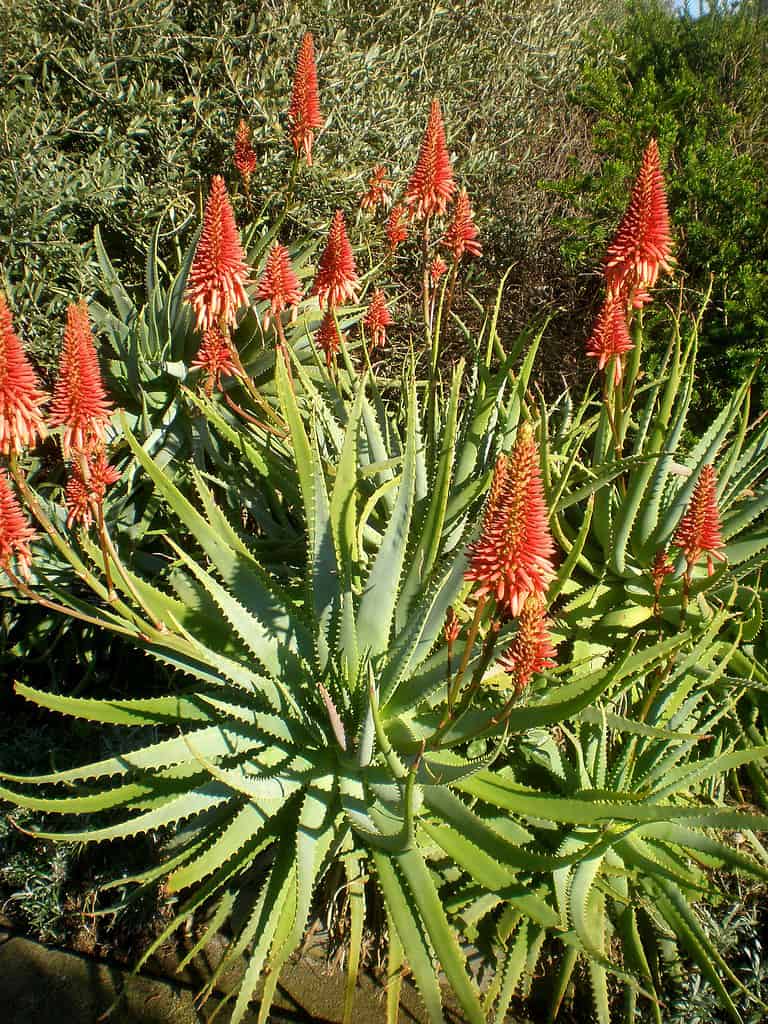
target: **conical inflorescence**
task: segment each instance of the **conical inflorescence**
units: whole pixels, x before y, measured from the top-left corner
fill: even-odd
[[[641,306],[650,300],[649,290],[656,284],[659,271],[671,271],[671,234],[665,184],[661,169],[659,150],[656,140],[652,139],[644,151],[640,171],[634,185],[629,204],[606,255],[604,271],[609,294],[622,295],[635,307]]]
[[[256,299],[268,301],[271,305],[264,317],[264,328],[268,329],[271,317],[279,316],[287,308],[295,308],[301,299],[301,288],[299,280],[292,267],[289,253],[286,247],[276,241],[272,247],[268,255],[263,275],[259,282],[256,293]]]
[[[373,350],[384,345],[386,338],[386,328],[390,326],[393,321],[387,306],[384,292],[380,289],[376,289],[363,321],[365,327],[370,338],[370,345]]]
[[[717,496],[717,481],[714,467],[709,463],[703,467],[687,508],[676,530],[672,543],[681,550],[685,557],[689,572],[702,555],[707,555],[707,572],[711,575],[714,570],[713,559],[725,561],[723,553],[724,543],[722,538]]]
[[[32,559],[29,545],[35,534],[25,517],[4,470],[0,467],[0,568],[12,572],[14,568],[24,579],[29,579]]]
[[[405,202],[414,217],[421,219],[443,214],[456,189],[448,150],[440,105],[438,100],[434,99],[431,105],[428,121],[416,165],[406,188]]]
[[[337,210],[333,217],[326,245],[319,262],[317,271],[310,294],[317,296],[321,308],[327,306],[333,308],[346,302],[353,302],[357,300],[356,290],[360,283],[356,270],[352,249],[347,234],[343,211]]]
[[[609,294],[605,298],[586,346],[587,355],[598,359],[598,368],[602,371],[613,358],[613,378],[615,386],[620,383],[623,373],[623,356],[634,348],[627,322],[626,301],[623,294]]]
[[[318,82],[313,35],[308,31],[303,37],[298,56],[291,99],[288,111],[289,131],[294,149],[297,155],[303,150],[308,165],[312,166],[312,155],[314,132],[322,128],[324,123],[320,109]]]
[[[538,449],[530,425],[524,423],[518,431],[515,443],[509,455],[501,455],[497,462],[479,539],[470,548],[470,565],[465,576],[479,584],[476,590],[478,596],[489,594],[495,598],[502,614],[518,615],[528,597],[532,595],[542,600],[554,573],[553,557],[555,549],[549,529],[540,470]]]
[[[38,439],[46,434],[40,407],[47,398],[13,328],[11,313],[4,295],[0,292],[0,453],[7,455],[34,447]]]
[[[513,677],[515,689],[518,694],[529,685],[534,675],[554,666],[555,651],[549,632],[549,626],[543,602],[536,596],[528,596],[523,604],[518,621],[518,630],[510,645],[498,660],[498,666]]]
[[[112,408],[103,383],[86,304],[82,302],[68,306],[63,347],[51,404],[50,427],[62,427],[61,443],[63,454],[67,459],[73,451],[89,452],[104,445]]]
[[[456,264],[460,261],[465,254],[478,257],[483,253],[479,239],[479,232],[475,224],[467,189],[461,189],[456,198],[452,219],[442,240],[441,244],[450,251]]]
[[[204,332],[215,325],[224,330],[235,325],[237,311],[248,303],[245,287],[248,282],[249,273],[224,179],[214,175],[205,208],[202,229],[188,277],[186,296],[194,311],[198,330]]]

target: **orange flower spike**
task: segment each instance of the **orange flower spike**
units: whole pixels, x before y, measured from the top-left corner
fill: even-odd
[[[298,56],[292,94],[288,112],[289,130],[292,143],[297,156],[303,148],[308,166],[312,166],[312,150],[314,138],[314,131],[322,128],[324,123],[320,110],[317,72],[315,58],[313,35],[308,31],[303,37]]]
[[[441,244],[451,251],[455,262],[459,262],[465,253],[477,257],[481,256],[482,252],[478,230],[474,222],[469,198],[465,189],[461,189],[457,196],[454,209],[453,218],[443,238]]]
[[[431,105],[428,121],[416,165],[406,189],[405,202],[412,214],[419,219],[424,219],[433,215],[442,215],[452,198],[456,188],[446,143],[445,133],[439,101],[434,99]]]
[[[326,247],[320,259],[315,279],[310,294],[317,296],[321,309],[325,306],[334,307],[349,301],[353,302],[357,301],[356,290],[360,282],[357,274],[351,246],[347,235],[343,211],[337,210],[334,215],[329,232]]]
[[[32,558],[29,543],[35,537],[35,532],[27,522],[20,505],[10,485],[4,470],[0,468],[0,569],[12,570],[12,559],[14,559],[17,572],[25,579],[29,581]]]
[[[62,427],[61,443],[64,456],[69,457],[71,450],[89,451],[104,444],[106,439],[106,427],[110,419],[112,408],[103,384],[86,305],[82,302],[68,306],[63,348],[51,405],[50,427]]]
[[[360,207],[365,210],[373,211],[380,205],[384,204],[389,200],[392,183],[387,177],[387,167],[381,164],[376,164],[368,181],[368,189],[360,201]]]
[[[386,304],[384,293],[381,289],[376,289],[369,307],[363,321],[365,327],[368,331],[370,336],[372,349],[383,346],[386,340],[386,328],[392,324],[392,319]]]
[[[470,564],[465,577],[478,582],[477,596],[493,594],[503,614],[518,615],[527,597],[531,595],[543,598],[554,573],[553,557],[555,549],[550,532],[539,463],[539,453],[530,424],[520,426],[513,448],[508,456],[502,456],[497,462],[480,537],[469,549]]]
[[[686,559],[689,572],[702,554],[707,554],[707,569],[709,576],[714,572],[713,559],[726,560],[722,552],[724,544],[721,534],[720,518],[717,502],[717,482],[714,468],[710,463],[703,467],[687,508],[677,528],[672,543],[682,551]]]
[[[324,352],[326,359],[326,363],[329,369],[332,364],[334,356],[339,350],[341,345],[342,339],[335,316],[332,309],[328,309],[325,313],[316,337],[316,341],[320,349]]]
[[[498,660],[499,667],[513,677],[516,693],[521,693],[529,684],[534,675],[554,666],[556,653],[549,634],[549,625],[543,604],[538,597],[530,596],[526,600],[520,613],[517,632],[511,644]]]
[[[287,308],[296,306],[301,299],[301,288],[299,280],[292,267],[287,248],[281,244],[276,242],[272,247],[267,258],[265,269],[256,293],[256,299],[270,301],[270,310],[264,315],[264,329],[268,330],[271,317],[277,316]]]
[[[25,353],[20,340],[13,330],[12,317],[4,295],[0,292],[0,453],[7,455],[20,452],[35,445],[38,439],[45,436],[45,428],[39,406],[47,400],[47,395],[41,390],[38,379]]]
[[[197,330],[204,332],[213,326],[218,326],[222,329],[236,324],[236,312],[249,302],[245,287],[248,282],[249,273],[224,179],[214,175],[204,212],[203,226],[189,274],[185,296],[195,312]]]
[[[256,167],[257,162],[256,155],[251,142],[251,131],[246,121],[241,119],[236,130],[233,161],[235,166],[242,178],[247,191],[251,176]]]
[[[214,326],[204,332],[203,340],[191,365],[191,369],[199,369],[203,371],[204,384],[206,391],[210,396],[215,388],[221,389],[221,375],[237,376],[239,372],[239,366],[230,343],[218,327]]]
[[[386,228],[386,233],[391,252],[394,252],[399,245],[407,240],[408,234],[408,228],[405,220],[406,208],[401,205],[395,205],[391,209]]]
[[[120,479],[120,473],[108,463],[105,453],[100,450],[95,457],[87,459],[88,479],[83,477],[83,467],[80,460],[75,460],[65,488],[65,503],[67,510],[67,527],[71,529],[75,523],[80,523],[86,530],[92,525],[94,513],[103,502],[108,487]]]
[[[461,633],[461,624],[453,608],[449,606],[446,616],[444,627],[444,637],[450,651]]]
[[[632,191],[630,202],[614,238],[607,251],[604,271],[609,292],[616,294],[624,290],[629,296],[632,305],[638,308],[650,300],[648,290],[655,285],[660,271],[671,272],[671,234],[665,186],[656,139],[652,139],[644,151],[640,171]]]
[[[614,359],[613,368],[614,383],[617,387],[622,379],[623,369],[623,355],[635,347],[631,339],[627,322],[626,301],[624,295],[620,294],[609,294],[604,301],[586,345],[587,355],[598,359],[598,369],[603,370],[612,358]]]
[[[437,284],[442,276],[447,272],[448,268],[446,263],[441,257],[437,256],[431,262],[428,269],[430,280],[433,286]]]

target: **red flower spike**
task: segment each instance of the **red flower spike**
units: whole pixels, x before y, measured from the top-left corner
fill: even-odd
[[[671,235],[665,187],[656,140],[652,139],[644,151],[640,171],[632,191],[630,202],[613,240],[607,251],[604,271],[609,292],[616,294],[624,290],[629,295],[632,305],[638,308],[650,300],[648,290],[655,285],[660,270],[671,272]]]
[[[236,130],[233,161],[235,166],[242,178],[247,191],[251,175],[256,167],[257,162],[256,155],[251,143],[251,131],[246,121],[241,119]]]
[[[368,191],[361,197],[360,206],[363,210],[373,211],[380,205],[387,203],[390,197],[389,190],[393,184],[387,177],[387,168],[381,164],[376,164],[368,181]]]
[[[433,286],[437,284],[441,277],[447,272],[448,268],[446,263],[441,257],[437,256],[431,262],[428,269],[430,280]]]
[[[28,545],[35,535],[35,531],[29,526],[4,470],[0,468],[0,568],[8,570],[13,568],[10,560],[15,559],[16,571],[25,579],[29,581],[32,556]]]
[[[655,594],[657,599],[660,595],[666,576],[674,573],[674,568],[669,559],[668,553],[665,549],[661,549],[656,552],[650,572]]]
[[[191,369],[202,369],[204,378],[205,390],[210,396],[215,388],[221,389],[221,375],[237,376],[239,372],[239,366],[234,352],[230,343],[218,327],[214,326],[206,330],[196,356],[191,365]]]
[[[455,191],[455,184],[446,143],[445,133],[439,101],[435,98],[432,102],[427,125],[416,165],[406,189],[405,202],[415,217],[423,219],[435,214],[442,216]]]
[[[278,315],[289,307],[295,307],[301,298],[301,287],[298,278],[293,270],[287,248],[276,242],[271,249],[266,262],[264,273],[259,283],[256,295],[257,300],[266,300],[270,302],[270,309],[263,318],[265,331],[269,328],[270,318]]]
[[[326,247],[320,259],[314,283],[310,294],[317,296],[321,309],[325,306],[334,307],[348,301],[355,302],[357,298],[356,290],[359,285],[351,246],[347,235],[343,211],[337,210],[334,215],[329,232]]]
[[[627,322],[626,301],[623,293],[609,294],[604,301],[586,345],[587,355],[598,359],[598,369],[603,370],[610,360],[615,357],[613,367],[614,383],[617,387],[622,378],[623,368],[623,355],[635,347],[631,339]]]
[[[714,571],[713,559],[726,561],[722,551],[724,544],[721,534],[719,512],[717,502],[717,483],[715,471],[711,464],[706,464],[703,468],[687,508],[677,528],[672,543],[682,551],[690,570],[702,554],[707,554],[707,571],[710,576]]]
[[[513,677],[515,689],[518,694],[528,686],[533,676],[555,665],[556,652],[551,640],[548,629],[549,624],[545,614],[545,608],[539,598],[531,596],[527,598],[522,608],[518,623],[518,630],[511,644],[498,660],[499,667]]]
[[[542,598],[554,573],[553,558],[555,549],[549,529],[539,463],[539,453],[530,425],[524,423],[519,430],[512,451],[498,460],[487,504],[480,539],[469,548],[470,564],[465,578],[479,582],[476,595],[493,594],[503,614],[518,615],[527,598],[532,595]]]
[[[0,453],[7,455],[20,452],[35,445],[38,439],[45,436],[45,429],[39,406],[47,400],[47,395],[41,390],[37,376],[26,356],[20,340],[13,330],[12,317],[4,296],[0,292]]]
[[[459,636],[461,631],[461,624],[453,608],[449,607],[446,617],[444,627],[444,637],[449,648],[452,648]]]
[[[386,227],[386,233],[390,248],[392,252],[402,243],[407,240],[408,234],[408,228],[405,220],[406,208],[401,205],[394,205],[391,210]]]
[[[109,464],[103,451],[99,451],[95,457],[86,459],[87,480],[83,473],[83,463],[79,460],[75,460],[65,488],[65,503],[67,510],[67,527],[71,529],[78,522],[86,529],[90,528],[94,516],[103,502],[108,487],[120,479],[120,473]]]
[[[316,337],[317,344],[325,354],[327,366],[330,368],[333,358],[340,348],[342,339],[333,310],[329,309],[325,313]]]
[[[474,222],[469,198],[465,189],[461,189],[457,196],[452,220],[440,244],[452,251],[453,259],[458,263],[465,253],[478,257],[482,254],[478,230]]]
[[[195,312],[197,330],[204,332],[215,325],[224,330],[228,325],[235,326],[237,311],[248,303],[245,287],[248,282],[249,273],[225,183],[221,176],[213,176],[204,212],[203,226],[189,274],[185,296]]]
[[[292,144],[297,155],[304,150],[308,166],[312,165],[313,132],[323,127],[323,119],[320,111],[318,82],[312,33],[308,32],[303,37],[298,56],[292,94],[288,112],[289,128]]]
[[[68,457],[72,449],[87,451],[100,447],[106,440],[105,428],[109,422],[112,408],[103,384],[86,305],[82,302],[68,306],[63,348],[51,405],[50,427],[62,427],[61,443],[64,456]]]
[[[369,333],[371,341],[371,349],[383,346],[386,340],[386,328],[392,324],[392,319],[386,304],[384,293],[381,289],[376,289],[363,322],[365,327]]]

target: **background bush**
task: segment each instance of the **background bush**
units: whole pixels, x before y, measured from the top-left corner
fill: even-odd
[[[559,188],[582,212],[565,223],[563,250],[572,271],[585,273],[596,268],[625,205],[627,182],[635,176],[642,151],[651,135],[658,138],[666,175],[680,270],[667,288],[668,301],[676,303],[681,276],[689,293],[687,301],[695,304],[713,282],[712,300],[703,322],[699,414],[705,419],[728,398],[737,380],[742,380],[768,352],[768,210],[765,187],[768,170],[768,123],[765,113],[768,90],[768,18],[763,4],[749,0],[738,5],[713,3],[700,18],[686,12],[676,13],[659,0],[632,4],[624,21],[595,37],[574,97],[590,121],[593,145],[600,158],[596,165],[593,152]],[[764,366],[759,377],[764,400],[768,378]]]
[[[317,167],[299,178],[292,222],[321,233],[334,206],[354,208],[372,164],[384,160],[402,183],[412,167],[432,94],[441,94],[458,175],[472,194],[489,256],[516,266],[510,284],[517,327],[542,311],[559,287],[559,235],[552,236],[552,222],[562,200],[543,194],[538,179],[557,176],[585,143],[582,113],[570,111],[566,98],[579,73],[585,29],[598,17],[616,19],[623,5],[613,0],[486,0],[471,6],[396,0],[385,7],[370,0],[358,2],[215,3],[168,0],[94,0],[90,3],[19,0],[0,13],[6,58],[0,76],[0,264],[19,324],[39,360],[50,368],[55,361],[64,306],[74,296],[97,291],[91,234],[99,223],[107,249],[130,281],[139,286],[148,238],[161,212],[170,208],[176,220],[192,213],[195,196],[213,172],[229,173],[233,131],[240,116],[251,122],[260,161],[253,185],[258,203],[283,192],[290,160],[285,121],[296,51],[303,29],[314,30],[318,50],[321,96],[328,123],[317,147]]]

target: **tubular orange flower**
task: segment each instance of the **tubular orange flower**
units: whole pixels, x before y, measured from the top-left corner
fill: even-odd
[[[493,594],[503,614],[518,615],[526,600],[531,594],[543,598],[554,571],[553,561],[554,545],[550,534],[539,465],[539,454],[530,424],[523,424],[519,429],[512,452],[498,459],[487,504],[480,539],[469,548],[470,564],[465,578],[479,582],[478,595]]]
[[[482,253],[478,230],[474,222],[469,198],[465,189],[461,189],[457,196],[452,220],[442,240],[441,244],[452,252],[454,260],[458,263],[465,253],[479,257]]]
[[[598,359],[598,369],[603,370],[610,360],[615,357],[613,365],[613,379],[616,386],[621,382],[623,371],[623,355],[634,348],[629,332],[627,321],[626,300],[623,293],[613,294],[609,293],[603,303],[586,346],[587,355]]]
[[[722,552],[724,544],[721,534],[719,512],[717,502],[717,482],[714,468],[710,463],[703,467],[687,508],[677,528],[672,543],[682,551],[686,559],[689,572],[702,554],[707,554],[707,569],[709,576],[714,572],[713,559],[726,560]]]
[[[336,210],[332,221],[325,250],[321,256],[311,294],[317,296],[321,309],[327,304],[332,307],[357,299],[356,289],[359,284],[351,246],[346,231],[344,216],[342,210]]]
[[[323,119],[320,111],[318,82],[312,33],[308,32],[303,37],[298,56],[292,94],[288,112],[291,140],[297,155],[303,147],[308,166],[312,165],[313,132],[323,127]]]
[[[334,355],[339,351],[342,339],[333,309],[330,309],[326,311],[316,336],[316,342],[325,355],[327,366],[330,367],[332,363]]]
[[[62,427],[61,443],[64,456],[68,457],[72,449],[89,451],[104,444],[106,438],[105,429],[110,419],[112,408],[103,384],[86,304],[81,302],[68,306],[63,348],[52,399],[50,427]]]
[[[513,677],[516,692],[520,693],[528,686],[533,676],[554,665],[556,652],[550,638],[544,605],[537,596],[529,596],[522,607],[518,623],[518,630],[511,644],[498,660],[499,667]]]
[[[436,285],[442,276],[446,273],[448,268],[446,263],[441,257],[437,256],[430,262],[428,270],[432,285]]]
[[[19,452],[36,444],[37,439],[45,436],[45,429],[39,406],[48,399],[40,388],[38,379],[25,354],[20,340],[13,330],[12,319],[5,297],[0,292],[0,452],[6,455]]]
[[[387,238],[392,252],[403,242],[408,238],[408,228],[405,219],[406,210],[404,206],[400,205],[395,205],[391,209],[386,228]]]
[[[372,349],[383,346],[386,339],[386,328],[392,324],[392,319],[386,304],[384,293],[381,289],[376,289],[363,322],[370,335]]]
[[[13,571],[11,559],[15,559],[16,569],[21,576],[29,581],[32,556],[28,545],[35,535],[35,531],[30,527],[12,490],[4,470],[0,468],[0,568]]]
[[[186,299],[194,308],[197,329],[203,332],[216,325],[224,329],[229,325],[235,326],[237,311],[249,301],[244,287],[248,282],[248,269],[239,238],[234,216],[224,180],[221,176],[213,176],[205,208],[202,229],[188,277]]]
[[[92,525],[94,515],[103,502],[108,487],[120,478],[120,473],[108,463],[105,453],[102,449],[93,458],[85,457],[85,466],[81,460],[75,460],[65,488],[65,503],[67,510],[67,527],[71,528],[76,523],[80,523],[86,530]],[[84,468],[87,474],[87,480],[84,474]]]
[[[671,236],[665,187],[656,140],[652,139],[644,151],[640,172],[633,188],[630,202],[606,255],[605,276],[609,291],[614,294],[625,290],[636,309],[651,299],[647,291],[655,285],[660,270],[671,272]]]
[[[392,183],[387,177],[387,167],[381,164],[374,165],[368,184],[368,190],[362,197],[360,201],[360,208],[372,211],[389,200],[389,193]]]
[[[435,98],[432,102],[427,125],[416,165],[406,189],[405,202],[417,218],[423,219],[435,214],[442,216],[456,189],[445,137],[445,133],[439,101]]]
[[[206,391],[210,396],[215,388],[221,389],[221,379],[222,375],[236,376],[239,372],[239,367],[233,350],[230,343],[217,326],[213,326],[204,333],[203,339],[196,356],[191,365],[192,369],[202,369]]]
[[[235,166],[242,178],[247,191],[251,176],[256,167],[257,159],[251,143],[251,131],[246,121],[241,119],[236,130],[233,161]]]
[[[301,298],[301,288],[298,278],[293,270],[287,248],[276,241],[271,249],[266,262],[264,273],[259,283],[256,295],[257,300],[266,300],[270,302],[270,309],[263,318],[265,331],[269,326],[270,318],[278,315],[288,307],[295,307]]]

